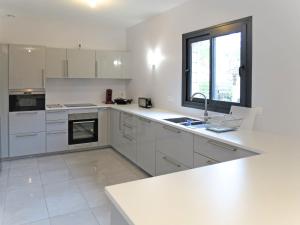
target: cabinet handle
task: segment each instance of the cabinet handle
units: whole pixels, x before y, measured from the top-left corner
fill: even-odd
[[[52,111],[47,111],[47,114],[54,113],[64,113],[68,111],[64,110],[54,110]]]
[[[180,166],[181,168],[181,165],[177,163],[171,159],[170,159],[166,156],[164,156],[163,159],[171,164],[172,164],[179,168]]]
[[[178,134],[182,132],[181,131],[175,128],[168,126],[163,126],[163,128],[167,130]]]
[[[89,121],[75,122],[72,123],[74,124],[82,124],[91,123],[95,123],[95,120],[91,120]]]
[[[68,121],[47,121],[47,124],[64,124]]]
[[[226,149],[232,151],[236,152],[238,149],[236,148],[221,144],[222,143],[218,143],[214,141],[208,140],[207,143],[214,145],[218,147]]]
[[[60,134],[65,134],[68,132],[64,131],[59,131],[55,132],[47,132],[47,135],[51,135]]]
[[[144,122],[149,123],[149,124],[153,122],[152,121],[144,118],[139,117],[141,118],[138,119]]]
[[[130,129],[134,129],[133,128],[132,126],[125,123],[123,123],[123,127],[124,126]]]
[[[134,141],[134,139],[124,134],[123,133],[123,137],[132,142]]]
[[[209,159],[206,163],[210,165],[217,163],[215,162],[214,162],[210,160]]]
[[[42,69],[42,85],[44,89],[45,87],[45,80],[44,69]]]
[[[33,111],[31,112],[17,112],[16,115],[31,115],[38,114],[38,112],[37,111]]]
[[[17,138],[26,137],[31,137],[39,135],[36,133],[34,134],[28,134],[16,135]]]
[[[121,113],[119,111],[119,131],[123,130],[121,128],[121,121],[122,117],[121,119]]]
[[[97,79],[98,75],[98,61],[95,61],[95,76]]]

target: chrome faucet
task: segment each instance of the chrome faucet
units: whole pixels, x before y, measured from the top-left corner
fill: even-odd
[[[204,119],[206,123],[208,121],[208,117],[207,102],[207,98],[205,94],[198,92],[196,93],[195,93],[191,96],[190,100],[193,101],[193,100],[196,95],[200,95],[203,96],[205,103],[205,104]]]

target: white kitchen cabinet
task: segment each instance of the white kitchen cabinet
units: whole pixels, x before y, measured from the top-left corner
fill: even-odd
[[[158,151],[176,160],[187,167],[192,168],[193,168],[193,136],[192,134],[170,126],[159,124],[156,127],[156,151]]]
[[[76,49],[67,49],[67,55],[68,73],[68,77],[73,78],[95,78],[96,76],[96,67],[95,52],[94,50]]]
[[[65,129],[65,131],[47,131],[46,142],[46,151],[49,152],[56,152],[68,150],[68,133]]]
[[[45,88],[44,72],[45,68],[45,48],[39,46],[17,45],[10,45],[9,48],[9,89],[28,89],[26,88],[38,89]]]
[[[47,78],[63,78],[67,77],[67,54],[66,49],[58,48],[46,48],[46,57],[45,70],[45,74]]]
[[[98,116],[98,124],[99,130],[98,135],[99,145],[101,146],[105,146],[110,144],[110,110],[107,108],[102,108],[104,109],[99,109]]]
[[[29,133],[33,133],[44,132],[46,124],[45,123],[45,111],[27,111],[25,112],[10,112],[9,115],[9,133],[12,134]]]
[[[153,176],[155,176],[155,126],[153,121],[138,117],[137,122],[137,164],[145,171]]]
[[[194,153],[194,168],[206,166],[211,165],[218,163],[219,163],[218,161],[208,158],[197,153]]]
[[[156,174],[157,176],[160,175],[172,173],[181,171],[189,169],[189,168],[184,165],[173,158],[162,153],[157,151],[156,154]]]
[[[251,156],[256,155],[256,153],[245,150],[232,146],[216,141],[205,138],[199,136],[195,136],[194,143],[194,151],[202,155],[212,159],[216,161],[223,162],[227,161]]]
[[[67,131],[68,129],[68,121],[66,120],[59,120],[55,121],[47,121],[46,124],[46,128],[47,132],[56,131]]]
[[[122,79],[129,78],[128,73],[128,54],[127,52],[115,51],[96,51],[96,59],[97,77],[99,78],[103,78]]]
[[[11,157],[13,157],[31,155],[44,153],[46,152],[45,145],[45,132],[42,132],[38,133],[30,133],[20,134],[10,135],[9,139],[9,143],[10,149],[9,148],[10,156]]]
[[[56,121],[61,120],[59,121],[63,120],[67,121],[68,119],[68,114],[67,110],[47,110],[46,115],[46,120],[49,121]]]

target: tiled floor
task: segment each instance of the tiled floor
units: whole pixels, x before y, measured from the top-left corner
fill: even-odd
[[[110,220],[110,212],[109,205],[104,192],[104,186],[140,179],[147,177],[147,175],[135,166],[111,149],[99,150],[42,157],[3,162],[0,174],[0,225],[108,225]]]

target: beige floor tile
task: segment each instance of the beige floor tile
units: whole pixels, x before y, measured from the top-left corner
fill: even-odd
[[[99,225],[96,218],[90,210],[83,210],[85,211],[80,211],[64,215],[51,218],[51,225]]]

